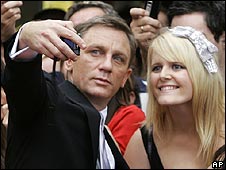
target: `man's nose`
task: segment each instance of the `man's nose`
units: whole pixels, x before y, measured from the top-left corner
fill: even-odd
[[[112,55],[110,54],[106,54],[106,55],[103,59],[101,65],[101,69],[108,71],[112,71],[112,66],[113,68],[112,61]]]

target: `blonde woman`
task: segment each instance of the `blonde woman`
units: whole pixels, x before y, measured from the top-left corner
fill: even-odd
[[[217,48],[210,42],[206,38],[202,33],[190,27],[185,27],[179,26],[172,29],[165,29],[150,45],[148,53],[148,91],[149,95],[145,125],[137,130],[132,137],[125,152],[124,156],[130,168],[157,169],[195,169],[212,168],[212,164],[216,152],[225,145],[225,92],[223,80],[215,61],[215,55]],[[221,153],[221,160],[225,159],[225,149]]]

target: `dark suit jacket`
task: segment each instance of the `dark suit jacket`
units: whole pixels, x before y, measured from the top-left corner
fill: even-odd
[[[7,56],[5,56],[7,65],[5,69],[5,73],[3,82],[6,93],[10,111],[8,129],[8,146],[6,154],[6,168],[25,168],[34,169],[39,168],[48,169],[55,168],[66,169],[71,168],[88,169],[95,169],[98,155],[99,131],[100,114],[80,91],[69,81],[65,81],[57,86],[53,81],[54,77],[41,71],[41,55],[38,55],[33,61],[27,62],[17,62],[13,61]],[[111,138],[106,133],[105,135],[116,161],[116,169],[128,169],[128,166],[119,152]],[[5,43],[5,54],[9,54],[7,48],[11,48],[11,42]]]

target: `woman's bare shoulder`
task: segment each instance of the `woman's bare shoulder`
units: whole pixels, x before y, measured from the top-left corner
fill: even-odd
[[[145,149],[143,142],[141,133],[140,129],[137,129],[132,136],[129,142],[125,151],[124,157],[130,167],[130,168],[135,169],[150,169],[149,161]]]

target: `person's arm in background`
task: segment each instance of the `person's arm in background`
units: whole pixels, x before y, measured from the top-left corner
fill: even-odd
[[[131,8],[130,13],[132,20],[130,24],[131,29],[138,43],[138,47],[139,46],[142,59],[142,73],[146,74],[146,63],[147,53],[150,41],[151,40],[157,36],[160,28],[162,27],[161,22],[156,19],[149,17],[149,13],[144,9],[140,8]]]
[[[1,41],[4,42],[16,32],[16,21],[20,19],[21,17],[21,12],[20,8],[23,4],[23,2],[21,1],[1,1]]]

